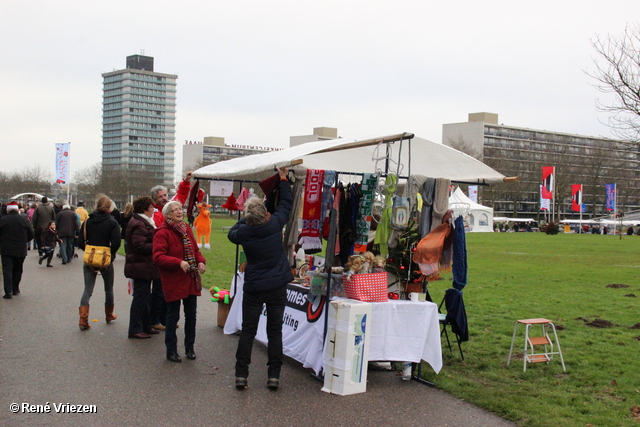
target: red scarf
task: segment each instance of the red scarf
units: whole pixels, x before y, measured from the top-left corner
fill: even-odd
[[[303,227],[300,236],[299,243],[305,251],[317,251],[322,250],[322,244],[320,234],[320,221],[322,210],[322,190],[324,178],[324,170],[318,170],[308,169],[306,173],[303,212],[302,216],[303,220]]]

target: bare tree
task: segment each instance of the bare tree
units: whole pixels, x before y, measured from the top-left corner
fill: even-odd
[[[614,93],[614,101],[603,103],[598,100],[597,106],[600,111],[608,112],[612,114],[607,123],[614,133],[621,139],[633,142],[636,146],[640,146],[640,24],[633,23],[627,25],[622,35],[616,36],[609,35],[603,38],[598,36],[591,43],[599,57],[593,60],[596,68],[593,72],[585,71],[588,75],[596,80],[595,86],[601,93]]]
[[[464,139],[463,135],[459,135],[456,139],[449,137],[445,145],[447,145],[472,157],[478,160],[482,161],[483,155],[481,146],[480,148],[475,147],[470,143]]]

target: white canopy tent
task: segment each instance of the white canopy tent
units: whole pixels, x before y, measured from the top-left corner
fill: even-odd
[[[487,184],[503,182],[505,176],[474,158],[452,148],[404,133],[382,137],[356,140],[340,139],[310,142],[281,150],[231,159],[203,167],[194,172],[194,177],[201,179],[262,180],[274,174],[276,166],[288,166],[298,164],[297,168],[335,170],[341,173],[374,173],[378,170],[396,173],[400,176],[421,175],[438,178],[446,178],[458,182]],[[401,167],[398,172],[398,158]]]
[[[458,186],[449,198],[449,208],[454,210],[456,216],[459,214],[463,216],[466,226],[468,223],[468,231],[473,232],[493,232],[493,209],[477,203],[468,198]]]

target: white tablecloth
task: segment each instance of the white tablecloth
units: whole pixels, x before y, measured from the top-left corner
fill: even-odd
[[[436,304],[428,302],[415,302],[400,300],[392,300],[382,303],[372,303],[372,313],[369,346],[369,361],[404,361],[419,362],[423,360],[429,363],[437,374],[442,367],[442,357],[437,308]],[[323,365],[323,347],[325,298],[316,297],[312,304],[307,298],[308,289],[290,283],[287,289],[288,304],[285,310],[283,330],[283,350],[286,355],[302,363],[304,367],[312,368],[318,375]],[[244,280],[243,273],[238,273],[238,289],[224,328],[224,334],[233,334],[240,330],[242,325],[242,287]],[[260,321],[256,340],[267,344],[266,327],[266,316],[262,315]]]

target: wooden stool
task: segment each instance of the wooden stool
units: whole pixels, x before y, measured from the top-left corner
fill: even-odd
[[[550,320],[541,318],[517,320],[515,324],[508,359],[506,365],[509,365],[511,358],[517,331],[518,324],[525,324],[524,361],[524,372],[526,372],[527,362],[534,363],[549,362],[553,357],[553,355],[559,355],[563,369],[566,373],[566,369],[556,331],[555,325]],[[541,325],[542,336],[532,337],[528,336],[531,325]],[[543,352],[536,353],[535,346],[543,346]],[[555,345],[549,334],[549,329],[553,330],[553,334],[555,341]],[[557,351],[554,351],[554,344],[557,349]]]

